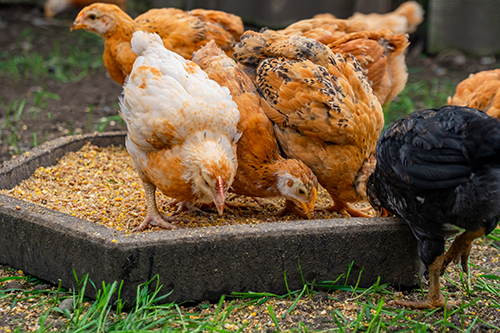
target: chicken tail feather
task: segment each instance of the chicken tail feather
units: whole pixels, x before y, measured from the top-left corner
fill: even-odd
[[[472,156],[475,163],[483,163],[483,159],[491,160],[493,156],[496,163],[500,163],[500,120],[495,117],[488,117],[471,123],[467,129],[465,138],[466,138],[464,145],[468,153]]]

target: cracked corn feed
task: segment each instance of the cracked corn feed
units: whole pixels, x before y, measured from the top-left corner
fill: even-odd
[[[146,203],[141,182],[134,168],[132,160],[124,147],[97,147],[89,143],[76,152],[70,152],[62,158],[57,165],[38,168],[29,179],[23,181],[11,190],[2,190],[0,193],[60,211],[67,214],[125,232],[130,232],[142,222],[146,212]],[[272,215],[284,206],[283,198],[261,198],[255,199],[242,196],[234,196],[228,201],[239,206],[235,208],[226,208],[223,215],[219,216],[214,209],[208,211],[212,213],[206,216],[193,213],[181,213],[176,225],[181,228],[201,227],[234,224],[253,224],[283,220],[293,220],[298,218],[291,215],[278,218]],[[157,191],[158,206],[162,214],[168,215],[177,208],[168,205],[170,198]],[[331,203],[326,191],[320,189],[316,207],[328,207]],[[335,213],[323,212],[315,212],[313,218],[336,218],[342,216]],[[147,230],[160,229],[155,227]]]

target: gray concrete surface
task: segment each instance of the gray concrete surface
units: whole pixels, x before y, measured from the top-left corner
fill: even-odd
[[[56,283],[61,280],[63,286],[69,288],[75,285],[73,270],[80,279],[85,273],[98,287],[103,282],[123,281],[122,297],[130,303],[135,298],[137,286],[159,275],[163,295],[171,291],[167,301],[201,300],[218,300],[221,295],[233,292],[269,292],[279,294],[286,294],[285,275],[290,290],[302,289],[301,273],[308,282],[331,281],[346,273],[350,263],[354,262],[348,284],[356,284],[360,273],[359,287],[368,287],[380,279],[380,283],[389,283],[397,287],[408,287],[418,284],[417,274],[422,273],[422,265],[416,250],[416,242],[408,227],[397,218],[357,218],[280,222],[255,225],[242,225],[137,233],[129,235],[49,209],[5,196],[0,196],[0,263],[9,265],[45,280]],[[0,187],[7,188],[29,175],[37,166],[55,162],[64,152],[78,149],[87,141],[100,145],[119,144],[123,142],[123,133],[59,139],[16,159],[0,170]],[[88,289],[87,296],[94,297],[94,290]]]

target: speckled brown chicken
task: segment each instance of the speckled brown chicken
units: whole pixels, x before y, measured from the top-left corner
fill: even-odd
[[[299,21],[280,31],[280,32],[290,36],[297,35],[312,38],[328,46],[335,53],[340,53],[344,55],[351,54],[359,61],[373,89],[375,94],[382,104],[386,104],[393,100],[403,89],[406,84],[408,76],[405,60],[404,51],[409,44],[408,36],[404,34],[395,34],[389,30],[373,31],[369,30],[366,24],[361,21],[317,18]]]
[[[193,55],[193,59],[209,76],[209,78],[228,88],[240,112],[240,118],[237,129],[242,133],[237,145],[238,168],[232,186],[231,191],[236,194],[254,197],[282,197],[286,198],[285,207],[278,215],[293,213],[304,218],[309,218],[311,213],[314,209],[318,184],[317,178],[309,168],[302,162],[296,159],[285,159],[280,154],[279,147],[273,132],[273,126],[263,109],[270,108],[267,101],[259,95],[256,88],[252,82],[237,66],[235,61],[223,53],[212,40]]]
[[[232,45],[237,41],[244,30],[243,23],[238,16],[220,11],[197,9],[187,12],[174,8],[153,9],[139,16],[134,20],[117,6],[109,4],[96,3],[82,9],[73,23],[71,30],[84,29],[105,38],[105,48],[103,56],[104,63],[112,79],[120,84],[124,83],[126,77],[131,71],[134,62],[137,56],[131,49],[130,42],[134,31],[140,31],[153,32],[161,36],[164,45],[167,49],[176,53],[189,60],[194,52],[209,41],[214,40],[228,55],[232,55],[233,51]]]
[[[334,201],[334,205],[330,209],[350,216],[367,216],[363,212],[353,209],[348,203],[366,199],[366,182],[374,167],[375,162],[374,155],[376,142],[384,123],[383,113],[380,103],[374,94],[357,60],[352,57],[333,53],[327,46],[312,39],[299,36],[288,36],[269,30],[260,33],[248,31],[241,37],[241,42],[235,45],[235,56],[241,65],[249,72],[253,72],[259,89],[273,108],[264,111],[275,124],[275,134],[281,147],[287,156],[300,159],[313,170],[322,186],[328,191]]]
[[[453,105],[466,106],[481,110],[493,117],[500,117],[500,69],[496,69],[494,70],[488,70],[479,72],[471,75],[457,85],[456,92],[453,97],[448,97],[448,104]]]

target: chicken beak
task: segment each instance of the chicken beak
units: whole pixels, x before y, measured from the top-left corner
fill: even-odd
[[[312,200],[308,202],[308,204],[301,202],[301,207],[304,211],[308,218],[311,218],[311,214],[314,210],[314,208],[317,196],[317,191],[315,188],[313,189]]]
[[[219,176],[217,180],[217,192],[214,198],[214,203],[216,206],[220,216],[221,215],[222,215],[224,208],[225,197],[224,190],[223,181],[221,177]]]
[[[85,25],[79,23],[78,20],[75,20],[72,25],[70,29],[70,31],[78,30],[80,29],[84,29]]]
[[[84,29],[86,25],[81,23],[84,13],[82,12],[84,11],[80,12],[74,21],[70,29],[70,31],[72,31],[80,29]]]

